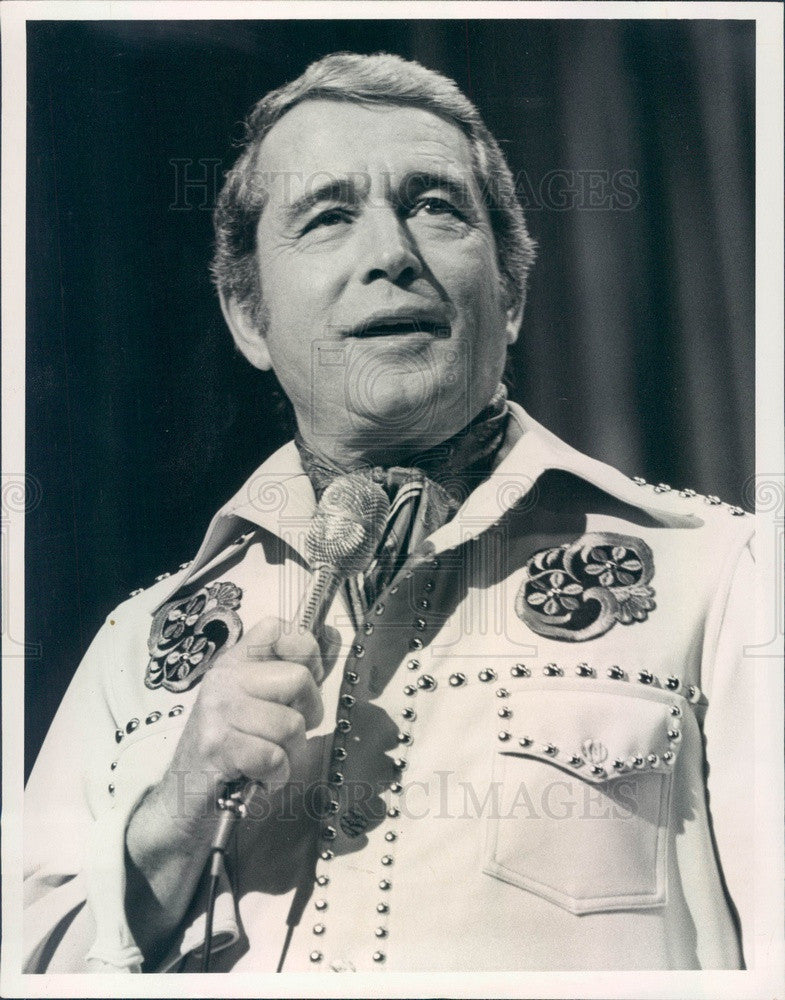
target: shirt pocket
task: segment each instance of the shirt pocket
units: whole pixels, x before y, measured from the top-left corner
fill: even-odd
[[[577,685],[568,679],[515,693],[504,702],[493,764],[494,807],[487,815],[483,853],[484,873],[527,890],[575,914],[662,907],[667,901],[668,832],[673,774],[682,740],[681,724],[689,705],[683,697],[658,688],[633,688],[600,681]]]

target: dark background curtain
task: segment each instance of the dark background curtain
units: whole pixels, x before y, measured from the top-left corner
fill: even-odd
[[[625,471],[743,503],[745,483],[754,471],[754,24],[742,21],[413,21],[41,22],[28,25],[27,471],[40,485],[40,501],[27,513],[26,632],[35,647],[26,667],[27,769],[83,652],[108,612],[131,591],[193,556],[211,515],[284,438],[272,415],[270,382],[235,355],[210,284],[211,207],[223,171],[232,164],[242,116],[262,94],[299,74],[313,60],[332,50],[394,51],[450,75],[475,102],[505,149],[539,249],[521,336],[513,350],[514,398],[570,444]]]

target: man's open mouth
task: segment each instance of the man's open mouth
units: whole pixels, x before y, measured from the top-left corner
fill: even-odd
[[[386,319],[379,319],[360,325],[348,331],[348,335],[359,338],[418,334],[436,338],[449,338],[451,331],[450,324],[424,318],[418,319],[397,317]]]

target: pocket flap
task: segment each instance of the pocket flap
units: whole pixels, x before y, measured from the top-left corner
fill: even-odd
[[[613,684],[577,685],[567,681],[563,684],[550,683],[547,688],[530,688],[511,697],[505,706],[503,728],[498,732],[499,752],[541,759],[593,783],[601,783],[640,771],[670,773],[677,759],[682,739],[681,725],[686,705],[684,698],[669,691],[636,689],[634,694]]]

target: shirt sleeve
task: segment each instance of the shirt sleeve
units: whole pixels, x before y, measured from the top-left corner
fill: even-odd
[[[755,728],[754,706],[759,687],[768,683],[767,662],[748,655],[754,643],[756,576],[751,544],[743,548],[733,571],[725,597],[714,623],[709,622],[708,639],[713,647],[704,660],[703,685],[708,701],[704,730],[707,766],[707,796],[719,866],[733,914],[736,919],[742,947],[749,948],[753,932],[754,886],[751,876],[755,847],[755,767]]]

